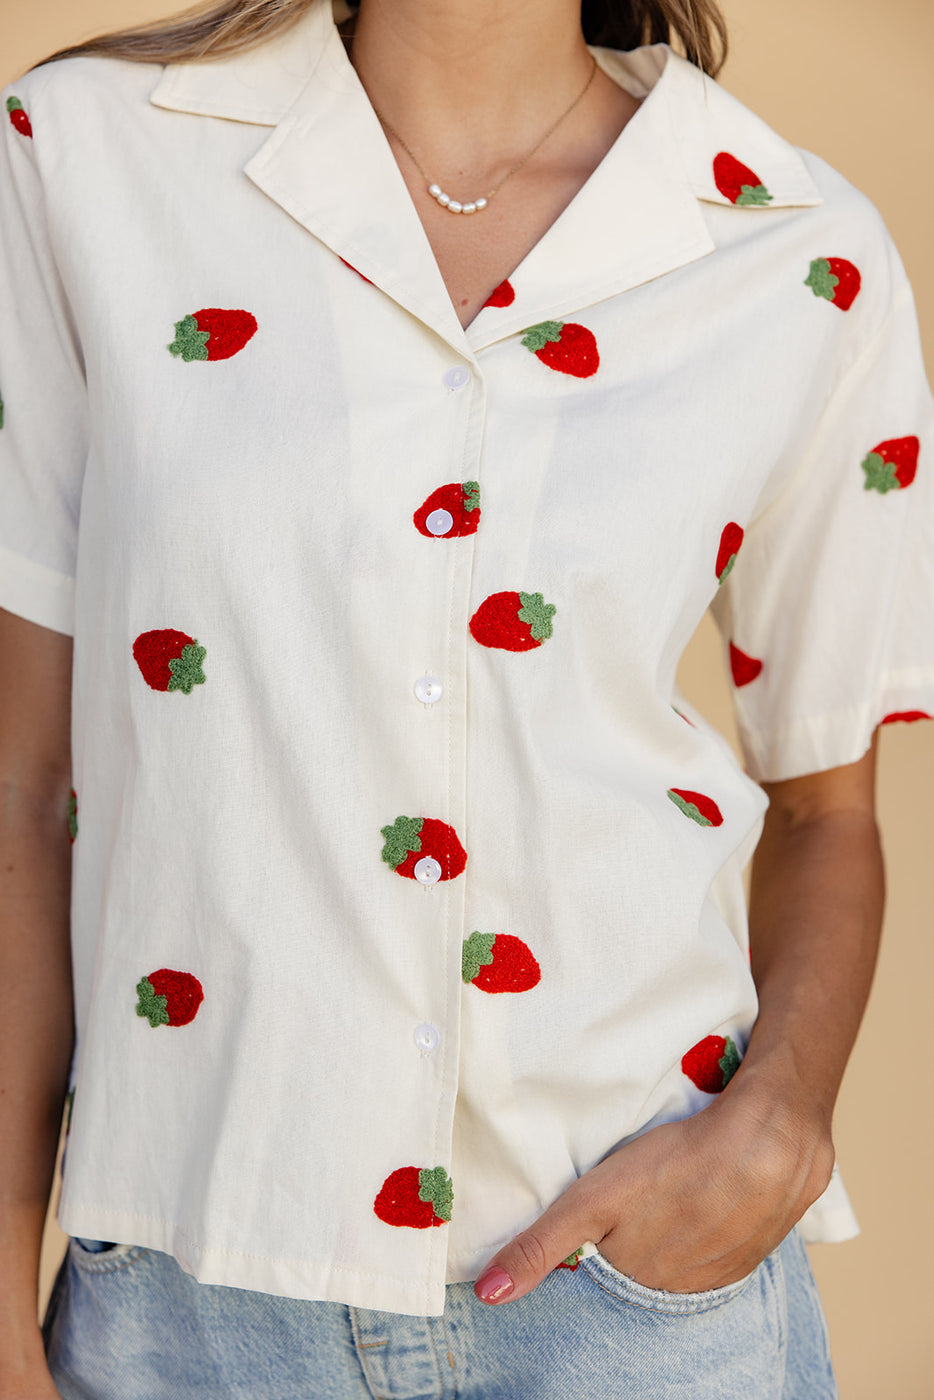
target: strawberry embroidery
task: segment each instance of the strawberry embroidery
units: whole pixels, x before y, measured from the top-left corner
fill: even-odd
[[[563,1261],[554,1267],[559,1268],[565,1268],[576,1271],[583,1253],[583,1246],[580,1246],[574,1253],[570,1255]]]
[[[452,827],[438,819],[403,816],[396,817],[395,823],[381,828],[381,835],[386,838],[381,857],[397,874],[406,878],[416,878],[415,868],[420,860],[431,859],[437,862],[441,869],[440,880],[455,879],[465,868],[467,855]]]
[[[175,629],[157,629],[140,634],[133,643],[133,655],[147,684],[159,691],[181,690],[190,695],[193,685],[204,683],[206,679],[201,666],[207,650],[193,638]]]
[[[716,572],[719,584],[722,585],[734,566],[738,552],[743,542],[744,536],[744,529],[735,522],[729,522],[722,532],[716,562]]]
[[[167,346],[173,356],[181,356],[184,361],[227,359],[238,353],[257,331],[257,321],[251,312],[240,309],[204,308],[184,317],[175,323],[176,339]]]
[[[703,794],[688,790],[669,789],[667,795],[684,814],[703,826],[720,826],[724,820],[718,806],[711,798]]]
[[[72,844],[76,837],[78,829],[77,820],[77,797],[75,789],[71,788],[69,796],[67,811],[67,823],[70,841]]]
[[[541,977],[540,966],[528,946],[514,935],[473,932],[462,946],[462,980],[490,993],[524,992],[537,985]]]
[[[682,1071],[698,1088],[707,1093],[714,1094],[721,1092],[732,1077],[741,1062],[737,1047],[731,1038],[714,1035],[706,1037],[690,1049],[683,1057],[681,1063]]]
[[[475,640],[484,646],[515,651],[527,651],[538,647],[553,634],[551,619],[557,610],[554,604],[545,604],[543,594],[505,591],[491,595],[484,600],[469,622],[469,629]]]
[[[750,656],[737,647],[730,640],[729,647],[730,666],[734,683],[737,688],[747,685],[756,679],[764,668],[762,660]]]
[[[511,305],[515,299],[515,292],[509,281],[505,278],[490,294],[487,300],[483,303],[483,307],[490,307],[499,308]]]
[[[369,285],[374,285],[371,280],[366,277],[350,263],[341,256],[340,260],[346,267],[355,272],[358,277]]]
[[[740,206],[766,205],[773,197],[759,178],[752,170],[729,153],[720,151],[714,159],[713,164],[714,179],[718,190],[735,205]]]
[[[423,503],[412,517],[418,532],[427,537],[444,538],[460,537],[476,533],[481,515],[480,504],[480,486],[475,480],[462,483],[450,483],[437,488]]]
[[[885,716],[880,722],[880,724],[888,724],[898,722],[902,722],[911,723],[920,720],[934,718],[933,716],[926,712],[918,710],[908,710],[910,711],[893,712]]]
[[[835,258],[818,258],[811,261],[809,273],[803,284],[812,289],[815,296],[825,298],[844,312],[849,309],[861,288],[861,275],[857,267],[847,259]]]
[[[136,988],[139,999],[136,1009],[139,1016],[148,1018],[152,1028],[156,1028],[162,1025],[181,1026],[190,1023],[197,1013],[203,999],[203,988],[199,980],[190,973],[162,968],[140,979]]]
[[[32,137],[33,133],[29,118],[19,98],[15,96],[9,96],[6,101],[6,107],[11,123],[18,132],[26,137]]]
[[[387,1177],[374,1201],[374,1211],[381,1220],[392,1226],[405,1226],[418,1229],[436,1227],[451,1221],[453,1198],[453,1185],[445,1169],[439,1166],[432,1169],[409,1166],[395,1170]]]
[[[545,321],[529,328],[520,342],[550,368],[580,378],[591,377],[599,368],[599,355],[595,337],[588,328],[573,322]]]
[[[866,477],[864,489],[872,489],[884,494],[890,491],[907,487],[914,481],[917,469],[920,447],[920,442],[916,435],[880,442],[864,459],[861,465]]]

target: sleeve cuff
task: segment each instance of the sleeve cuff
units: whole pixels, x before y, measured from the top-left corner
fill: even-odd
[[[69,636],[74,635],[74,578],[37,564],[0,546],[0,607],[33,622]]]

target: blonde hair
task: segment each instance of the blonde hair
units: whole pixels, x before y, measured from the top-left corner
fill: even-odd
[[[293,26],[309,8],[312,0],[204,0],[171,17],[102,34],[82,42],[61,48],[40,61],[35,67],[63,57],[95,54],[141,62],[172,63],[222,59],[256,46]],[[716,76],[725,60],[728,40],[725,21],[715,0],[582,0],[581,17],[587,43],[628,50],[649,43],[678,41],[686,57],[711,76]]]

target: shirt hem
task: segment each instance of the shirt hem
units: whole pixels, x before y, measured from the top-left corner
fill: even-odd
[[[74,605],[75,583],[73,578],[37,564],[0,546],[0,606],[28,620],[69,636],[74,634]]]

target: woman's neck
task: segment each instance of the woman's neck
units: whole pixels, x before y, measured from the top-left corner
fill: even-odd
[[[440,172],[458,171],[479,179],[495,175],[528,151],[586,84],[592,64],[581,30],[579,0],[411,0],[362,0],[358,15],[341,32],[352,36],[351,59],[372,103],[399,132],[427,166]]]

